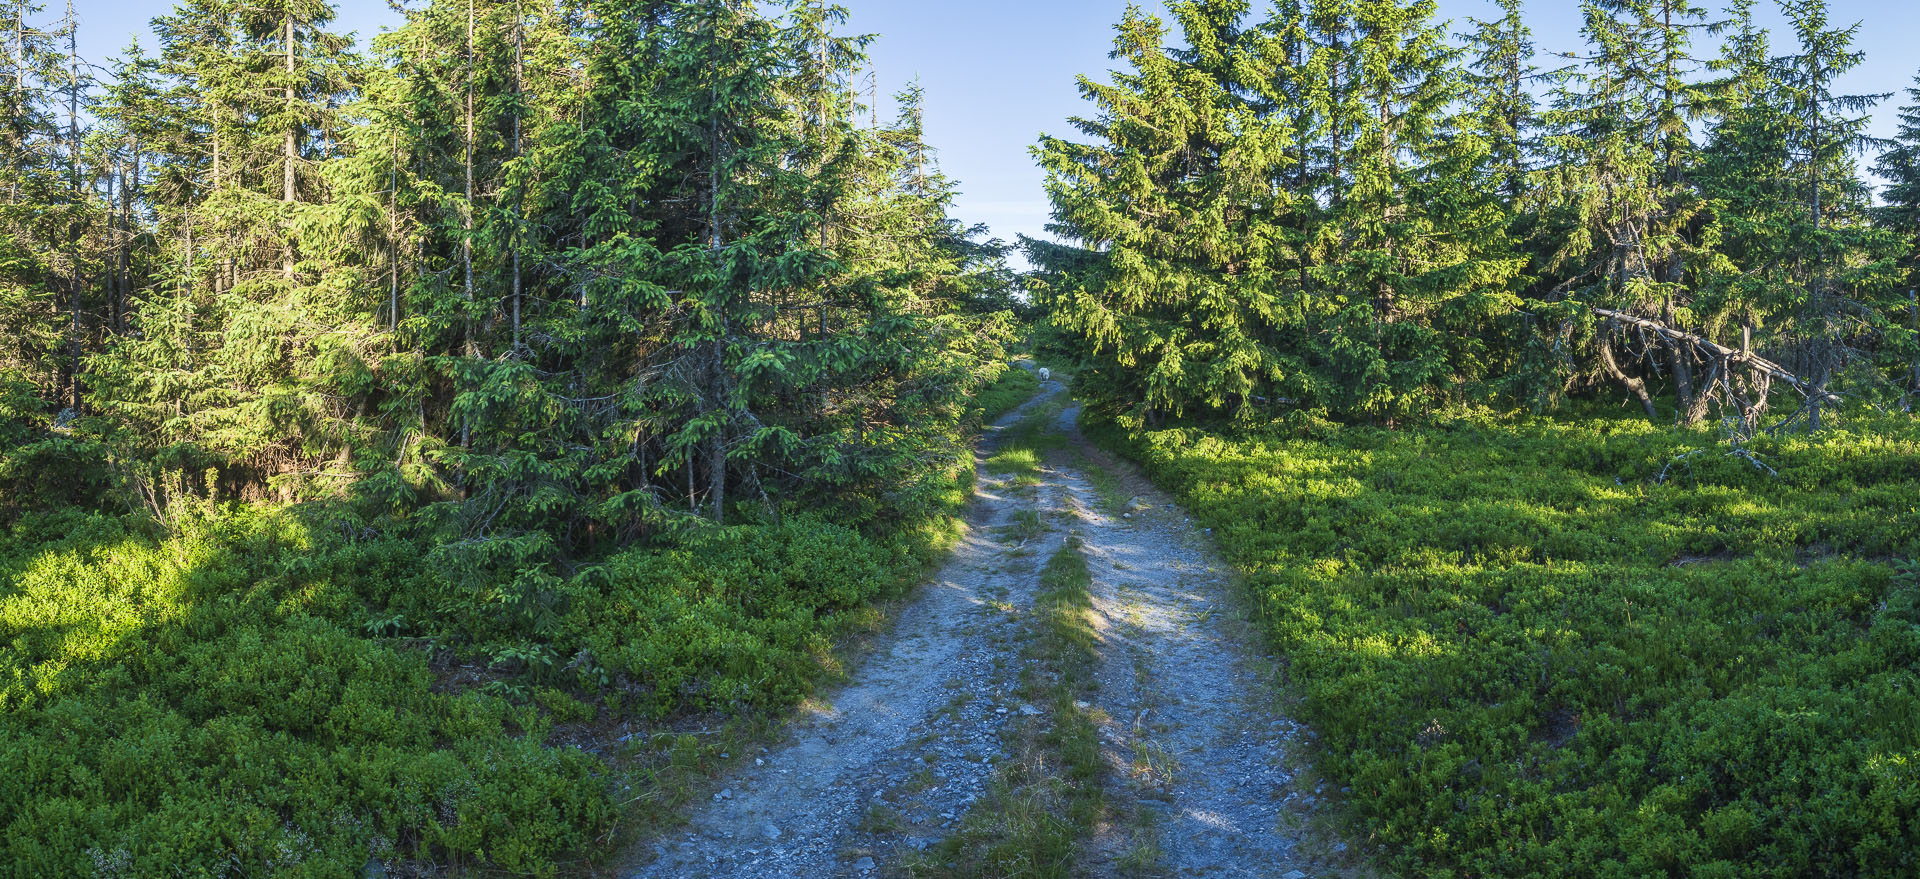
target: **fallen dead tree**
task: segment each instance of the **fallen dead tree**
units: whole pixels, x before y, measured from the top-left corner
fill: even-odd
[[[1714,393],[1736,410],[1748,434],[1757,428],[1759,419],[1768,408],[1773,382],[1782,383],[1796,391],[1804,401],[1800,411],[1812,415],[1816,424],[1819,410],[1824,406],[1840,404],[1841,397],[1825,389],[1825,383],[1814,384],[1750,350],[1730,348],[1698,335],[1673,328],[1657,321],[1617,310],[1595,307],[1590,310],[1618,329],[1652,334],[1673,348],[1697,356],[1709,365],[1709,373],[1695,404],[1703,411],[1686,413],[1688,421],[1697,421]],[[1610,351],[1603,351],[1610,372],[1633,388],[1635,381],[1614,363]],[[1737,388],[1734,376],[1742,370],[1747,374]],[[1645,403],[1644,382],[1636,392]]]

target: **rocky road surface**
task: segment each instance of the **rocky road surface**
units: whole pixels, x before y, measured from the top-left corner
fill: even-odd
[[[1004,431],[1023,418],[1058,410],[1052,427],[1073,439],[1066,451],[1051,454],[1036,486],[981,468],[967,536],[940,572],[898,614],[894,627],[856,667],[849,683],[799,718],[788,740],[744,766],[678,829],[642,844],[634,879],[828,879],[894,876],[901,856],[944,838],[982,797],[1004,752],[999,741],[1009,719],[1038,710],[1013,697],[1041,566],[1064,541],[1065,528],[1015,528],[1020,522],[1076,520],[1094,579],[1092,593],[1102,635],[1099,701],[1110,798],[1138,819],[1104,825],[1085,845],[1077,872],[1086,876],[1250,877],[1300,879],[1355,875],[1345,844],[1334,842],[1317,816],[1326,791],[1303,777],[1299,749],[1310,734],[1279,713],[1271,672],[1233,601],[1233,585],[1202,532],[1128,468],[1078,440],[1077,407],[1058,405],[1066,389],[1048,381],[1039,396],[995,425],[980,444],[982,463],[1004,442]]]

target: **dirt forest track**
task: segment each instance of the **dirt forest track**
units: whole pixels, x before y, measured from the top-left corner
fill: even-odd
[[[1356,875],[1349,852],[1318,817],[1329,793],[1300,762],[1307,732],[1280,713],[1271,671],[1236,607],[1227,568],[1215,560],[1207,537],[1126,467],[1085,444],[1062,385],[1048,381],[1037,397],[990,428],[979,449],[979,483],[966,537],[942,569],[898,612],[894,626],[854,669],[848,684],[806,708],[786,739],[725,778],[681,826],[641,844],[625,874],[637,879],[885,877],[906,874],[898,866],[954,832],[986,797],[998,764],[1009,758],[1002,738],[1013,719],[1049,719],[1015,694],[1042,564],[1074,534],[1087,560],[1099,658],[1095,704],[1107,802],[1131,819],[1103,821],[1078,845],[1072,875],[1296,878]],[[1024,418],[1067,438],[1025,485],[984,465]],[[1012,526],[1036,518],[1047,525],[1038,533]]]

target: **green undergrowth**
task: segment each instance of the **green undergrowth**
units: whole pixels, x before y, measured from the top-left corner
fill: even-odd
[[[926,852],[918,853],[903,868],[908,875],[938,879],[1063,879],[1073,876],[1076,850],[1106,811],[1096,720],[1084,700],[1090,699],[1098,664],[1097,635],[1092,622],[1089,570],[1078,537],[1070,537],[1045,565],[1035,598],[1035,636],[1026,649],[1019,697],[1042,710],[1039,716],[1017,720],[1009,730],[1007,746],[1012,757],[999,766],[986,796],[972,809],[956,832]]]
[[[471,876],[574,874],[613,849],[633,823],[657,820],[723,764],[728,743],[751,737],[837,670],[835,641],[875,622],[874,602],[905,594],[956,538],[973,473],[959,458],[872,505],[883,514],[858,527],[817,512],[688,533],[593,559],[558,564],[552,537],[538,533],[471,541],[428,540],[393,519],[362,517],[343,504],[207,510],[164,530],[145,517],[56,506],[19,512],[0,540],[0,877],[332,877],[362,874],[372,862],[401,870],[452,869]]]
[[[1037,376],[1023,368],[1007,368],[997,379],[981,389],[975,398],[974,404],[981,412],[981,422],[991,424],[1026,402],[1038,393],[1040,386]]]
[[[1920,430],[1907,418],[1756,442],[1751,451],[1775,476],[1717,445],[1711,436],[1628,421],[1527,419],[1388,432],[1360,427],[1319,431],[1317,438],[1172,429],[1127,436],[1108,425],[1099,432],[1180,496],[1245,571],[1268,633],[1287,661],[1303,718],[1319,730],[1321,768],[1348,786],[1357,832],[1390,844],[1409,875],[1444,877],[1908,877],[1920,872],[1920,575]]]

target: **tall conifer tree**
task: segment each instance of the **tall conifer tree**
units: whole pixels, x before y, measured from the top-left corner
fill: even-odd
[[[1068,267],[1061,252],[1037,250],[1051,266],[1043,291],[1057,326],[1084,345],[1095,366],[1088,385],[1139,417],[1215,412],[1248,416],[1273,397],[1283,375],[1273,333],[1285,321],[1262,212],[1282,198],[1271,185],[1293,158],[1286,129],[1263,118],[1243,99],[1238,67],[1250,51],[1243,36],[1246,3],[1182,2],[1172,8],[1189,48],[1179,56],[1165,51],[1166,25],[1132,6],[1120,25],[1113,56],[1129,65],[1106,85],[1082,76],[1079,88],[1099,114],[1073,123],[1092,143],[1045,137],[1035,152],[1048,172],[1056,232],[1096,253]]]

